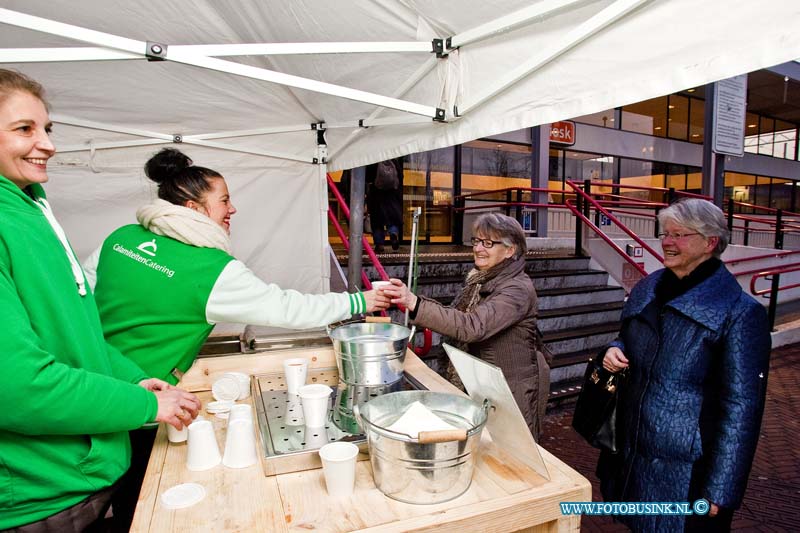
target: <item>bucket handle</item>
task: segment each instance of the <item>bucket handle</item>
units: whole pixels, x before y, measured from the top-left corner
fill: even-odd
[[[438,443],[456,441],[465,441],[467,438],[467,429],[454,429],[452,430],[420,431],[418,435],[418,442],[422,444]]]
[[[391,317],[387,316],[366,316],[365,318],[365,322],[368,323],[391,323]]]
[[[467,429],[454,429],[452,430],[420,431],[416,439],[420,444],[426,444],[457,441],[464,441],[468,438]],[[353,406],[353,413],[356,420],[365,431],[370,424],[368,420],[362,418],[359,407],[357,404]],[[391,430],[387,428],[380,428],[385,432],[404,436],[414,440],[414,437],[408,434]]]

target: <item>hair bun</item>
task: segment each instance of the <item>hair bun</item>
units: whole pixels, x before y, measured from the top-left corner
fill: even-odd
[[[159,184],[174,179],[174,177],[193,164],[192,160],[187,156],[178,150],[173,148],[164,148],[149,159],[145,165],[145,172],[148,178]]]

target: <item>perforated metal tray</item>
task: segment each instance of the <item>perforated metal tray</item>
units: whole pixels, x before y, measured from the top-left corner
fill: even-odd
[[[347,441],[358,445],[360,450],[359,460],[367,459],[367,445],[365,436],[360,433],[350,433],[340,430],[333,422],[333,418],[336,414],[332,406],[336,406],[339,382],[337,368],[308,369],[307,383],[320,383],[330,386],[334,391],[329,401],[328,410],[328,422],[324,428],[308,428],[304,425],[301,406],[298,398],[287,393],[285,380],[282,372],[252,376],[251,386],[257,418],[258,433],[263,460],[264,471],[267,476],[318,468],[321,466],[318,451],[321,446],[330,442]],[[424,386],[406,374],[399,388],[407,390],[425,390]]]

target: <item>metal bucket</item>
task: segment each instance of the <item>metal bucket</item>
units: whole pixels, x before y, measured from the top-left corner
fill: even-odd
[[[364,386],[380,386],[391,385],[402,378],[407,343],[415,330],[389,323],[350,323],[328,331],[335,352],[340,381],[349,385]]]
[[[489,404],[487,400],[481,405],[465,397],[449,394],[426,391],[401,391],[374,398],[365,404],[354,407],[354,412],[367,436],[371,464],[376,485],[386,496],[399,501],[416,504],[431,504],[449,501],[464,493],[470,486],[479,447],[481,432],[487,420]],[[459,440],[453,440],[452,432],[431,432],[418,438],[386,429],[402,416],[410,405],[417,400],[448,423],[460,429]]]
[[[387,385],[375,386],[359,386],[340,383],[336,391],[336,399],[332,419],[335,425],[340,429],[348,433],[357,434],[362,432],[357,420],[354,415],[353,410],[354,406],[358,405],[362,405],[371,399],[388,393],[401,390],[403,385],[402,381],[396,381],[395,383]]]

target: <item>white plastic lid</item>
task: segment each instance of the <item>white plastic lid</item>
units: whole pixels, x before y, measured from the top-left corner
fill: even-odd
[[[234,401],[238,399],[240,392],[238,380],[236,378],[229,376],[222,376],[212,384],[212,393],[215,399],[221,401]]]
[[[186,483],[177,485],[164,492],[161,496],[161,502],[164,507],[168,509],[178,509],[190,507],[204,499],[206,495],[206,491],[202,485],[194,483]]]

